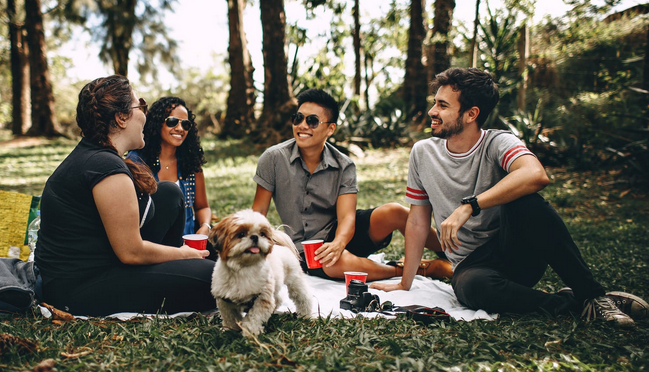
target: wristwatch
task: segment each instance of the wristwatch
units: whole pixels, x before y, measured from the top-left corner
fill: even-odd
[[[465,197],[461,200],[461,204],[470,204],[472,208],[473,212],[472,211],[472,216],[476,216],[480,214],[481,209],[478,203],[476,195],[470,195],[472,196]]]

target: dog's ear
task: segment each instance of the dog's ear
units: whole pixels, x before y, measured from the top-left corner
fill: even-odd
[[[227,232],[227,227],[231,222],[232,217],[228,216],[222,220],[211,229],[208,236],[208,240],[212,245],[217,252],[221,251],[225,245],[225,241]]]

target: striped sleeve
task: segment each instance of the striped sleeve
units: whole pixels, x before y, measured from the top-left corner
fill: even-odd
[[[529,154],[530,155],[534,155],[527,147],[521,144],[513,147],[506,151],[502,157],[500,165],[504,170],[508,171],[512,163],[519,157],[523,155]]]
[[[429,198],[428,197],[427,193],[423,190],[419,190],[408,187],[407,186],[406,197],[409,198],[417,200],[426,200]]]
[[[430,205],[430,201],[427,192],[425,191],[418,167],[419,165],[417,153],[420,146],[416,143],[411,152],[409,161],[408,176],[405,201],[412,205]]]

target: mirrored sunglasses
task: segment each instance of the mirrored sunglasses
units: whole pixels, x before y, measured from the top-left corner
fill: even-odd
[[[180,121],[183,129],[187,131],[189,131],[193,125],[191,121],[186,119],[181,120],[181,119],[173,117],[167,117],[165,120],[166,127],[173,128],[177,126],[179,121]]]
[[[144,98],[139,98],[139,105],[131,107],[134,108],[138,108],[146,115],[148,112],[148,105]]]
[[[296,126],[300,124],[304,120],[306,120],[306,124],[312,129],[316,129],[319,125],[319,124],[326,123],[324,124],[333,123],[335,122],[320,122],[318,116],[314,115],[309,115],[305,117],[302,113],[298,112],[298,113],[292,115],[291,120],[294,126]]]

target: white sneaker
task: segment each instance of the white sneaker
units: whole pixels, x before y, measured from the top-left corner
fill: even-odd
[[[584,308],[581,316],[586,318],[587,322],[594,319],[602,319],[608,321],[615,322],[616,325],[625,328],[630,328],[635,327],[635,323],[632,318],[627,315],[620,310],[612,299],[606,296],[601,296],[593,299],[587,300],[584,303]]]
[[[609,292],[605,295],[613,300],[617,307],[623,312],[631,317],[632,319],[637,320],[644,319],[649,313],[649,304],[641,298],[637,296],[624,292],[615,291],[613,292]]]

